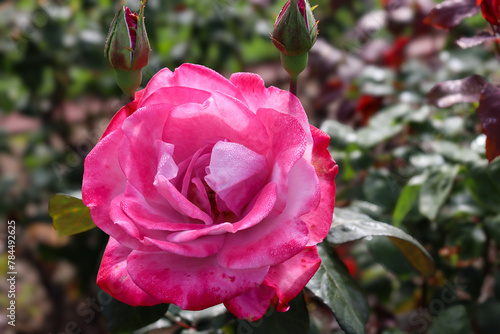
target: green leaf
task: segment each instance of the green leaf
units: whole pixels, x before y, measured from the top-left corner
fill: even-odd
[[[99,295],[104,298],[99,298],[102,307],[102,311],[110,332],[113,334],[124,333],[128,333],[132,331],[146,326],[155,322],[166,314],[169,304],[160,304],[153,306],[140,306],[134,307],[117,300],[112,297],[99,288]]]
[[[488,165],[486,161],[480,161],[475,163],[474,165],[468,166],[465,184],[471,193],[472,196],[479,206],[486,210],[496,212],[500,212],[500,182],[497,181],[500,180],[500,158],[497,158]]]
[[[81,233],[96,227],[91,217],[89,208],[83,204],[82,200],[68,195],[61,194],[57,194],[51,198],[49,202],[49,214],[53,220],[53,227],[62,235],[71,235]]]
[[[358,142],[360,146],[367,149],[372,147],[395,136],[403,131],[404,125],[402,121],[403,117],[414,110],[407,104],[400,104],[392,107],[381,110],[378,112],[370,119],[367,127],[362,128],[357,132]]]
[[[342,329],[348,334],[358,334],[365,333],[365,325],[368,319],[368,304],[358,285],[350,275],[347,269],[340,259],[334,253],[319,244],[318,249],[322,262],[318,270],[306,286],[309,290],[326,304],[334,313],[337,321]]]
[[[374,116],[370,118],[368,125],[373,128],[382,127],[386,126],[389,124],[395,124],[404,120],[405,116],[409,115],[415,112],[414,108],[412,108],[410,104],[401,103],[403,104],[398,104],[384,109],[377,112]]]
[[[447,309],[441,313],[433,323],[429,329],[428,334],[441,334],[445,333],[462,334],[468,334],[472,333],[472,329],[465,307],[462,305],[457,305]]]
[[[446,201],[452,189],[453,183],[458,173],[459,169],[458,165],[451,166],[445,165],[437,169],[433,169],[428,172],[426,180],[422,185],[419,195],[419,209],[422,215],[432,220],[436,219],[439,210]]]
[[[500,310],[500,302],[492,297],[483,303],[477,306],[476,313],[476,317],[479,329],[478,333],[497,333],[500,326],[500,316],[499,318]]]
[[[257,321],[253,322],[249,322],[244,320],[237,320],[237,333],[267,334],[271,333],[278,334],[308,334],[310,326],[309,321],[309,315],[303,292],[302,292],[289,303],[290,309],[285,312],[277,312],[271,305],[263,317]]]
[[[385,209],[384,211],[388,211],[394,207],[401,189],[401,185],[397,178],[392,175],[385,169],[370,169],[365,179],[363,186],[363,193],[367,201]]]
[[[494,294],[497,300],[500,300],[500,272],[497,271],[494,275]]]
[[[389,238],[383,237],[376,237],[370,240],[366,240],[366,244],[369,251],[377,262],[383,265],[387,269],[399,277],[405,279],[409,278],[412,273],[414,273],[413,268],[409,262],[399,249]]]
[[[468,148],[463,147],[453,142],[447,141],[436,141],[432,143],[433,150],[439,154],[451,161],[459,163],[465,163],[473,161],[477,161],[481,159],[478,154],[472,150]]]
[[[370,126],[360,129],[357,134],[358,142],[360,146],[366,149],[372,148],[378,144],[391,138],[402,132],[404,128],[404,124],[399,124],[387,125],[387,124],[381,127],[372,127]]]
[[[321,126],[321,130],[327,133],[331,138],[331,142],[335,144],[336,149],[348,147],[351,144],[356,142],[357,138],[356,134],[353,128],[348,125],[346,125],[334,120],[325,120]]]
[[[401,223],[409,212],[410,212],[416,201],[421,187],[419,184],[412,184],[408,183],[402,190],[397,202],[393,215],[393,222],[396,227],[400,226]]]
[[[487,217],[485,221],[485,225],[488,231],[490,236],[494,239],[498,246],[499,244],[500,246],[500,214],[493,217]]]
[[[415,269],[416,269],[423,275],[427,277],[432,275],[435,269],[433,260],[429,254],[419,242],[403,231],[391,225],[376,221],[363,214],[343,208],[336,208],[332,226],[326,240],[333,244],[340,244],[361,239],[370,236],[386,236],[396,245],[409,261]]]

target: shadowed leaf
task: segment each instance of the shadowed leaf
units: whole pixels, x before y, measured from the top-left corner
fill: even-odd
[[[478,102],[480,99],[481,92],[487,83],[486,79],[478,75],[473,75],[463,79],[447,81],[436,84],[427,94],[428,102],[442,108],[448,107],[457,103],[467,103]]]
[[[466,308],[462,305],[457,305],[447,309],[441,313],[439,315],[435,320],[430,328],[428,333],[431,334],[453,333],[456,334],[467,334],[472,333],[472,330],[469,318],[468,319]]]
[[[434,273],[434,264],[430,255],[420,243],[412,237],[400,229],[388,224],[376,221],[366,215],[343,208],[336,208],[334,219],[332,226],[326,240],[333,244],[340,244],[361,239],[370,236],[387,236],[397,246],[414,267],[423,275],[428,277]]]
[[[500,184],[498,180],[500,180],[500,158],[497,158],[488,165],[484,160],[479,161],[472,165],[468,166],[466,175],[465,184],[476,203],[484,209],[493,212],[500,213]]]
[[[265,334],[271,333],[280,334],[309,334],[309,315],[303,292],[302,292],[289,303],[290,309],[285,312],[277,312],[271,305],[263,317],[257,321],[253,322],[249,322],[244,320],[237,320],[237,332],[240,333]]]
[[[322,260],[320,267],[316,273],[309,282],[306,287],[315,295],[323,301],[334,313],[337,321],[344,332],[348,334],[358,334],[365,333],[365,325],[368,319],[368,304],[363,294],[345,266],[333,251],[327,250],[327,248],[320,245],[318,248],[318,252]]]
[[[392,240],[386,237],[376,237],[366,241],[367,248],[375,260],[388,270],[397,275],[399,278],[406,279],[410,278],[415,272],[408,260],[401,252]]]
[[[446,201],[452,189],[453,183],[458,173],[459,169],[458,165],[451,166],[445,165],[438,169],[434,169],[428,172],[426,180],[422,185],[419,194],[419,209],[421,214],[432,220],[433,220],[437,217],[439,210]]]
[[[437,28],[448,30],[460,24],[463,19],[476,15],[479,10],[475,0],[445,0],[432,9],[429,14],[425,17],[424,22]]]
[[[132,331],[153,323],[165,315],[170,304],[160,304],[153,306],[140,306],[134,307],[117,300],[112,297],[99,288],[99,299],[104,317],[108,326],[110,333],[114,334],[129,333]]]
[[[87,231],[95,227],[96,227],[91,217],[89,208],[83,204],[82,200],[68,195],[61,194],[57,194],[50,199],[49,204],[49,214],[52,218],[54,227],[61,235],[71,235]]]

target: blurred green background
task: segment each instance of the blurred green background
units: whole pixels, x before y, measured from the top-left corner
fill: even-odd
[[[320,5],[314,12],[319,22],[320,36],[310,55],[309,66],[299,79],[299,96],[312,122],[332,136],[332,154],[339,164],[337,206],[349,206],[378,220],[400,226],[419,240],[434,257],[438,269],[435,276],[425,282],[382,238],[342,247],[337,250],[367,296],[371,310],[367,333],[449,333],[449,324],[456,324],[455,333],[492,333],[500,327],[500,278],[498,248],[500,241],[500,169],[498,160],[488,167],[484,154],[484,141],[474,105],[462,104],[440,110],[427,104],[425,95],[435,83],[481,73],[494,83],[500,80],[499,64],[488,45],[461,51],[454,42],[457,37],[470,36],[487,25],[479,14],[448,33],[427,26],[421,21],[435,3],[428,1],[311,0],[311,5]],[[16,328],[7,325],[6,317],[0,317],[1,333],[107,333],[96,299],[95,277],[107,237],[97,229],[70,237],[59,236],[52,226],[46,205],[55,192],[80,196],[84,158],[99,139],[113,114],[126,102],[114,79],[114,74],[103,55],[106,35],[118,3],[110,0],[8,0],[0,3],[0,221],[2,241],[1,275],[7,272],[6,225],[10,219],[16,221]],[[169,1],[149,0],[146,9],[146,26],[153,51],[144,72],[143,85],[163,66],[172,69],[186,62],[202,64],[229,76],[232,72],[248,71],[260,74],[267,84],[287,89],[287,77],[269,37],[275,18],[285,1],[261,0]],[[341,333],[332,316],[317,309],[311,311],[315,333]],[[5,311],[8,286],[3,275],[0,284],[0,307]],[[126,1],[133,10],[138,10],[139,1]]]

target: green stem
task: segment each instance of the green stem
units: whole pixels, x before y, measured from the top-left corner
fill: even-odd
[[[298,77],[303,70],[304,70],[307,65],[308,59],[308,54],[306,53],[301,55],[295,56],[289,56],[281,53],[281,61],[283,68],[287,71],[290,76],[290,86],[289,91],[297,97],[297,87]]]
[[[297,96],[298,77],[299,76],[290,76],[290,83],[289,92],[296,96]]]

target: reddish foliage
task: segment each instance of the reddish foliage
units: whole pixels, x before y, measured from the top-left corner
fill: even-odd
[[[362,95],[358,101],[356,108],[356,112],[360,114],[362,118],[363,125],[366,125],[371,117],[382,107],[383,97],[374,96],[366,95]]]
[[[477,35],[472,37],[464,37],[459,39],[456,43],[462,48],[467,48],[482,44],[489,41],[495,42],[499,42],[500,38],[495,36],[493,36],[488,32],[481,32]]]
[[[478,111],[479,117],[483,130],[487,137],[486,146],[486,153],[487,157],[490,162],[498,156],[500,155],[500,88],[488,83],[484,87],[481,96]]]
[[[424,22],[437,28],[448,30],[458,25],[465,18],[475,15],[479,10],[476,0],[446,0],[434,7],[424,20]]]
[[[392,48],[389,49],[384,52],[384,61],[387,66],[394,68],[399,69],[405,60],[405,49],[407,45],[411,39],[408,37],[398,37],[395,42]]]
[[[479,75],[473,75],[463,79],[447,81],[436,84],[427,94],[428,102],[442,108],[448,107],[457,103],[467,103],[478,102],[482,91],[487,82],[485,78]]]

